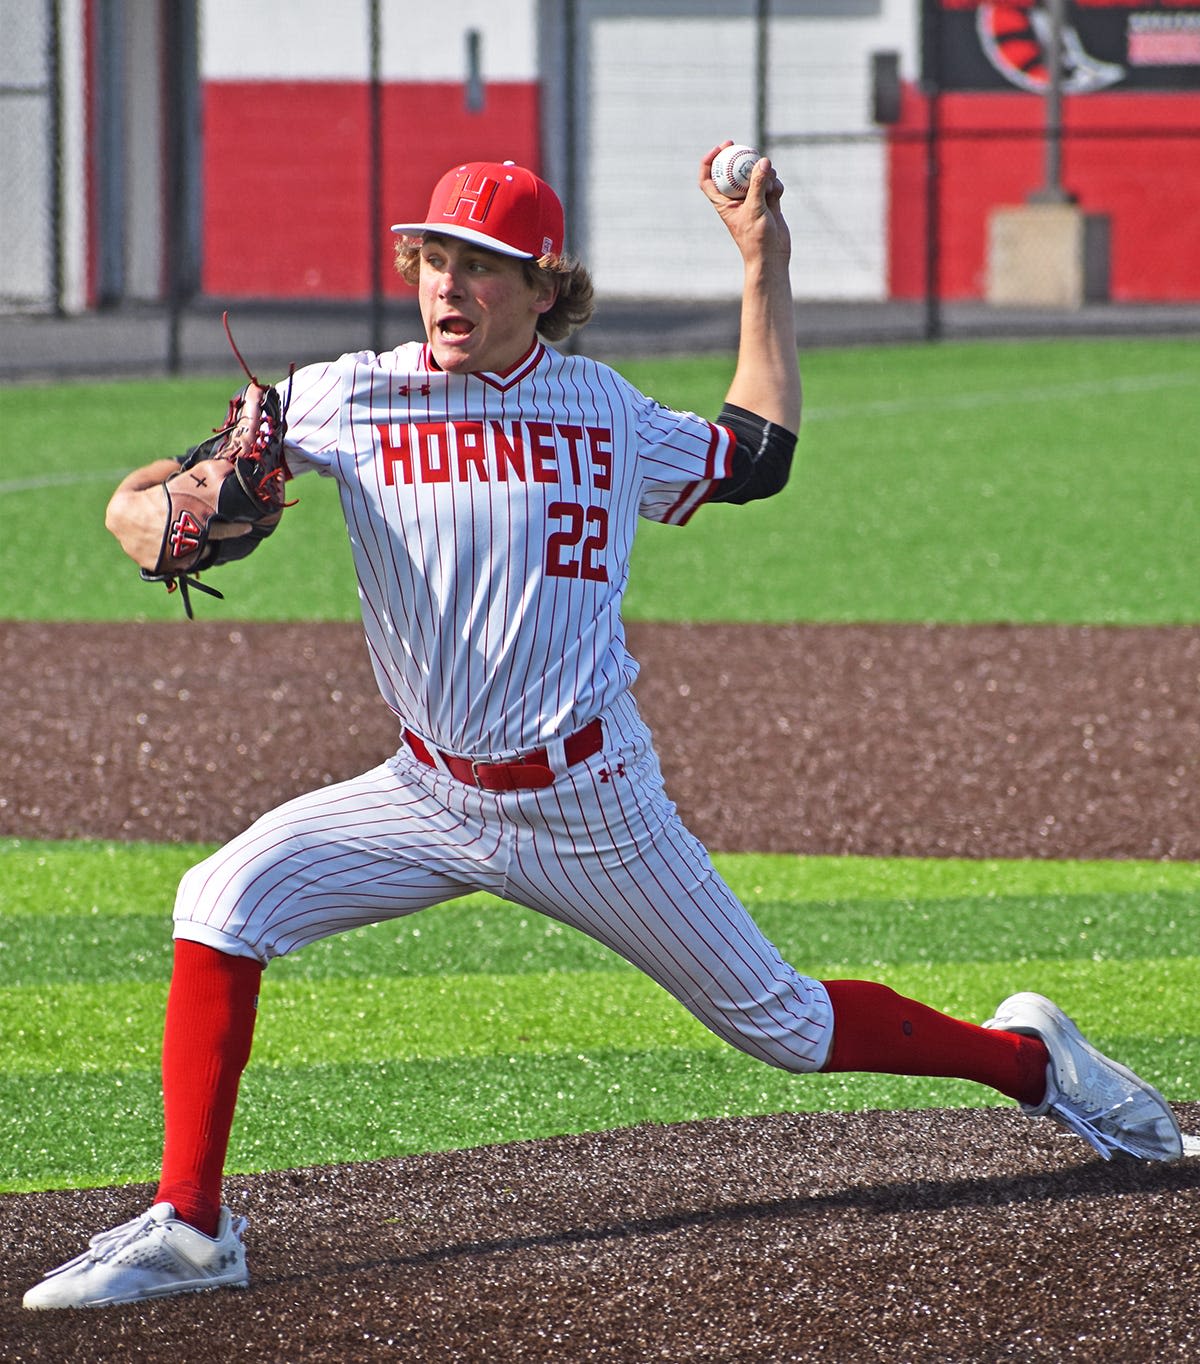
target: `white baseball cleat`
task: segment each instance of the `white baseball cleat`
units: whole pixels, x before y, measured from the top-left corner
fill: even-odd
[[[211,1238],[177,1218],[172,1204],[158,1203],[143,1215],[90,1239],[88,1250],[54,1270],[25,1294],[22,1305],[33,1310],[106,1306],[226,1287],[245,1287],[249,1282],[241,1236],[247,1219],[234,1216],[228,1208],[222,1207],[216,1236]]]
[[[1074,1023],[1054,1003],[1035,993],[1019,993],[1004,1001],[984,1027],[1039,1037],[1050,1051],[1046,1096],[1040,1105],[1020,1105],[1029,1116],[1046,1115],[1078,1134],[1107,1161],[1120,1151],[1143,1160],[1174,1161],[1184,1155],[1184,1143],[1173,1110],[1160,1093],[1124,1066],[1104,1056],[1084,1038]]]

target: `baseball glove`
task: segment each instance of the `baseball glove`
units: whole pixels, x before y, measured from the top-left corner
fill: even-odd
[[[155,565],[140,570],[143,580],[165,583],[169,592],[179,589],[187,617],[193,617],[189,589],[193,587],[219,598],[224,594],[197,579],[198,572],[249,556],[276,527],[285,509],[283,443],[287,428],[285,403],[276,387],[262,384],[246,369],[250,382],[232,397],[223,425],[179,460],[180,468],[163,486],[167,501],[162,541]],[[247,527],[242,533],[217,530],[224,527]],[[230,336],[235,353],[242,359]]]

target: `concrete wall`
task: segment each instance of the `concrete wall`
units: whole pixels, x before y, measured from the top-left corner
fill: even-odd
[[[203,291],[219,297],[363,298],[370,290],[371,252],[382,242],[390,261],[390,222],[424,215],[435,179],[457,159],[512,159],[540,168],[535,6],[532,0],[461,0],[438,4],[381,3],[380,71],[383,139],[382,222],[370,222],[370,48],[367,4],[307,0],[204,0],[201,36],[204,170]],[[259,149],[258,205],[252,216],[230,210],[241,196],[247,148]],[[477,33],[482,105],[474,108],[468,85],[468,34]],[[387,290],[404,293],[404,286],[388,271]]]
[[[1114,302],[1168,302],[1200,299],[1200,94],[1112,93],[1071,96],[1064,101],[1063,183],[1086,213],[1106,216],[1110,223],[1110,296]],[[978,299],[986,295],[989,220],[995,207],[1022,205],[1044,182],[1044,102],[1035,95],[1016,92],[943,95],[940,119],[948,134],[941,153],[941,289],[947,300]],[[896,298],[917,298],[924,290],[925,216],[917,201],[923,193],[924,149],[918,139],[894,144],[890,159],[891,197],[889,291]],[[909,89],[900,131],[918,134],[927,117],[922,96]]]
[[[702,279],[705,288],[731,295],[739,289],[736,255],[695,185],[698,157],[718,140],[755,138],[755,5],[747,0],[578,0],[572,10],[560,0],[398,6],[385,0],[382,49],[385,161],[383,200],[388,221],[421,213],[435,177],[458,157],[512,157],[544,171],[567,198],[566,179],[573,178],[571,238],[607,296],[691,296]],[[218,295],[362,296],[369,283],[366,5],[329,6],[310,0],[205,0],[203,11],[205,290]],[[897,49],[912,69],[916,28],[911,0],[777,0],[771,7],[767,131],[858,133],[871,140],[869,75],[871,51]],[[778,150],[796,242],[795,284],[800,293],[830,298],[882,298],[887,285],[887,157],[880,142]],[[246,139],[269,150],[263,209],[252,230],[228,210]],[[467,100],[466,38],[472,28],[479,33],[485,104],[474,111]],[[227,34],[240,28],[244,41],[230,44]]]
[[[361,0],[200,0],[200,113],[191,133],[202,156],[197,220],[202,292],[217,298],[361,299],[370,293],[372,253],[391,255],[390,221],[422,215],[433,181],[455,159],[512,157],[546,173],[569,203],[568,242],[589,261],[602,294],[616,298],[732,296],[740,284],[736,253],[695,186],[702,151],[725,137],[750,141],[759,136],[754,0],[381,0],[382,203],[375,211],[371,192],[369,1]],[[794,238],[793,283],[800,298],[855,300],[919,297],[926,286],[925,103],[917,88],[917,0],[771,0],[764,133],[787,186],[786,207]],[[118,283],[117,300],[156,298],[164,287],[165,98],[160,44],[165,0],[59,0],[61,91],[56,168],[45,96],[0,99],[0,301],[44,307],[51,298],[55,239],[66,307],[87,307]],[[1200,94],[1117,91],[1066,98],[1066,176],[1084,211],[1111,222],[1111,296],[1115,302],[1200,300]],[[941,281],[949,300],[985,297],[988,224],[996,208],[1022,204],[1041,179],[1043,99],[1016,90],[945,95],[941,103]],[[0,79],[13,87],[45,80],[46,6],[42,0],[0,0]],[[896,51],[906,83],[903,119],[890,137],[870,122],[870,61],[875,51]],[[101,100],[95,36],[99,15],[119,21],[118,89]],[[51,187],[60,184],[58,239],[53,238]],[[388,291],[407,292],[388,271]]]

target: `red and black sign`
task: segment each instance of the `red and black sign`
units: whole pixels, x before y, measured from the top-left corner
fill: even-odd
[[[1063,0],[1061,87],[1065,93],[1090,93],[1103,90],[1200,90],[1200,0]],[[1047,89],[1053,20],[1049,0],[923,0],[923,76],[931,85],[944,90],[989,90],[1018,89],[1041,94]]]

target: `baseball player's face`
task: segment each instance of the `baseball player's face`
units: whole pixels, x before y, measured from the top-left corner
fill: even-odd
[[[424,239],[420,253],[419,302],[428,340],[437,363],[447,372],[502,372],[516,364],[532,346],[539,317],[554,304],[555,289],[527,283],[521,259],[504,256],[459,239],[430,235]]]

